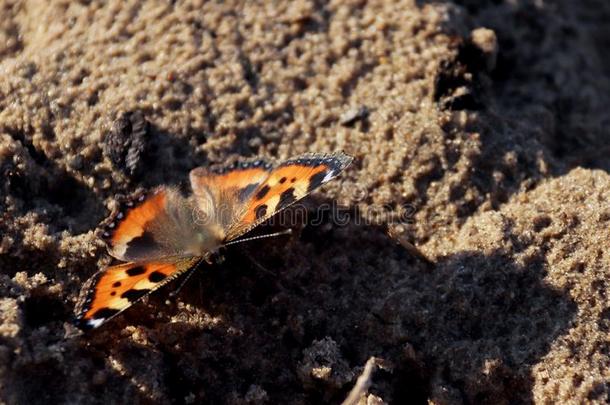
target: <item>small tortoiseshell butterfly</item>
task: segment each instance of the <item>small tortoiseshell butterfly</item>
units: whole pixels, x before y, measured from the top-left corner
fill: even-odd
[[[291,205],[318,187],[334,178],[351,163],[352,157],[342,153],[329,154],[308,154],[285,161],[275,166],[263,161],[244,162],[219,170],[200,167],[189,172],[193,195],[187,198],[171,187],[159,187],[148,197],[141,196],[136,203],[128,203],[129,210],[116,213],[107,224],[104,236],[107,241],[109,254],[125,263],[103,269],[88,280],[84,286],[76,310],[77,326],[83,329],[96,328],[126,309],[141,298],[210,257],[218,248],[239,237],[281,210]]]

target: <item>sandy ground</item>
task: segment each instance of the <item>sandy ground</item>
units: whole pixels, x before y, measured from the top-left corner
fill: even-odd
[[[610,92],[610,7],[605,1],[370,1],[214,2],[60,1],[30,1],[3,1],[0,8],[0,236],[0,399],[7,403],[339,403],[345,399],[371,355],[381,361],[360,403],[601,403],[610,401],[610,252],[609,116]],[[94,332],[74,337],[70,321],[81,284],[100,267],[110,262],[95,227],[113,210],[115,196],[165,183],[185,185],[190,168],[252,157],[286,158],[302,152],[344,150],[357,158],[342,178],[310,197],[306,204],[313,215],[317,207],[337,200],[349,221],[337,225],[327,213],[320,224],[305,223],[290,237],[228,248],[225,262],[198,272],[176,298],[169,299],[170,285]],[[406,248],[413,242],[429,263]],[[131,121],[136,110],[149,124]]]

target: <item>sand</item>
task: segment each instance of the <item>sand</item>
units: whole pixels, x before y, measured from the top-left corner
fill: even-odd
[[[372,356],[378,363],[364,387],[359,403],[602,403],[610,400],[610,304],[608,300],[610,220],[609,131],[610,74],[609,5],[601,1],[376,1],[294,2],[172,2],[4,1],[0,12],[0,213],[0,400],[7,403],[342,403]],[[291,236],[228,248],[223,263],[202,268],[173,299],[169,294],[177,285],[166,286],[96,331],[76,336],[70,321],[81,286],[97,269],[110,263],[96,226],[116,208],[115,197],[161,184],[186,185],[190,168],[256,157],[283,159],[304,152],[344,150],[356,159],[339,180],[314,193],[305,203],[313,217],[317,207],[337,202],[347,223],[335,223],[327,212],[321,224],[303,223]]]

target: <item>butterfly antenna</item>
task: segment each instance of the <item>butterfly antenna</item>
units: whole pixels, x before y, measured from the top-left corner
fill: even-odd
[[[266,238],[280,236],[293,233],[291,228],[290,228],[283,231],[267,234],[255,236],[237,240],[231,241],[224,244],[224,246],[227,246],[240,243]]]
[[[271,275],[277,277],[277,274],[274,272],[268,269],[261,264],[249,254],[246,254],[247,258],[258,268],[266,273]]]
[[[198,266],[193,266],[187,273],[183,280],[180,284],[177,289],[169,293],[169,297],[172,298],[176,297],[181,290],[191,277],[194,273]]]

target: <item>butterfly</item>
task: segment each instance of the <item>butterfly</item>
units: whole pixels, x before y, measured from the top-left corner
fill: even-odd
[[[201,167],[193,169],[189,176],[193,195],[185,197],[175,188],[164,186],[158,187],[149,195],[141,195],[135,201],[129,201],[125,210],[120,210],[107,220],[103,236],[107,241],[109,255],[125,263],[108,267],[93,275],[84,285],[75,309],[77,326],[84,330],[98,327],[153,291],[196,266],[203,260],[207,261],[221,247],[243,235],[275,214],[296,202],[323,184],[334,178],[352,162],[352,157],[341,152],[330,154],[306,154],[273,165],[261,160],[242,162],[219,169]]]

